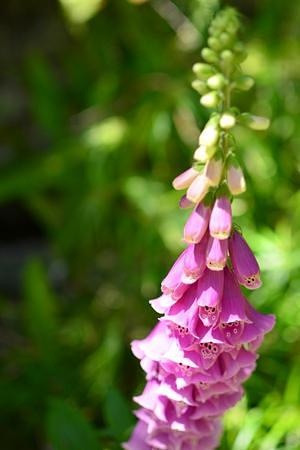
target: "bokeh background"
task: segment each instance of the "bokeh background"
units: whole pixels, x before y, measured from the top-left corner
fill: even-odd
[[[1,446],[4,450],[116,450],[128,436],[133,423],[131,396],[143,388],[144,374],[130,352],[130,340],[146,335],[157,319],[147,301],[159,295],[160,281],[182,248],[181,230],[188,213],[178,210],[179,194],[171,190],[171,180],[190,164],[200,130],[207,118],[207,113],[199,104],[199,97],[190,87],[192,64],[198,60],[211,16],[220,7],[218,0],[29,0],[23,1],[11,0],[1,5],[1,69],[0,238],[1,380],[0,384]],[[251,296],[252,303],[263,312],[276,312],[277,328],[266,338],[255,375],[247,382],[245,399],[226,415],[222,450],[300,450],[300,119],[300,2],[280,0],[241,0],[221,5],[235,4],[242,14],[245,40],[249,56],[243,65],[245,72],[256,78],[256,88],[235,98],[235,104],[242,109],[270,117],[273,122],[268,133],[236,129],[240,157],[247,175],[248,191],[234,203],[235,219],[256,252],[263,270],[263,287]]]

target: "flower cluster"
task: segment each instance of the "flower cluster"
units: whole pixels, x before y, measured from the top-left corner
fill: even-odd
[[[123,447],[128,450],[214,450],[218,445],[222,431],[221,418],[225,411],[239,401],[243,394],[242,384],[251,374],[255,368],[258,349],[265,335],[274,325],[274,316],[264,315],[255,310],[242,293],[241,286],[256,290],[261,284],[259,265],[240,231],[233,226],[231,205],[233,196],[241,194],[246,188],[244,176],[235,154],[234,138],[229,131],[237,122],[259,129],[265,128],[267,120],[246,114],[241,114],[230,106],[230,93],[233,88],[248,89],[252,84],[251,79],[240,74],[239,63],[244,56],[243,48],[236,40],[239,22],[233,9],[225,9],[215,18],[210,28],[209,48],[203,49],[202,56],[208,64],[198,63],[193,68],[198,78],[193,85],[202,95],[201,102],[205,107],[219,107],[220,111],[213,114],[199,136],[199,147],[194,154],[195,164],[172,181],[175,189],[187,189],[180,202],[180,207],[194,207],[184,227],[183,238],[187,245],[161,283],[161,297],[150,301],[152,306],[161,316],[159,322],[146,339],[132,342],[132,351],[139,360],[147,378],[147,384],[142,394],[134,398],[140,408],[136,412],[138,422],[129,441]]]

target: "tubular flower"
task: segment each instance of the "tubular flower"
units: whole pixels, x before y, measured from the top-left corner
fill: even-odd
[[[193,69],[199,80],[192,85],[207,98],[201,104],[211,107],[216,103],[219,113],[214,113],[200,135],[200,146],[195,155],[196,160],[206,164],[201,173],[198,163],[177,177],[173,183],[174,189],[187,189],[186,193],[180,201],[180,208],[194,207],[184,227],[183,238],[186,246],[161,283],[161,296],[150,301],[152,308],[161,315],[159,321],[146,338],[132,342],[132,352],[139,359],[147,381],[142,394],[133,397],[139,408],[135,413],[138,421],[128,442],[123,444],[125,450],[212,450],[218,447],[222,431],[222,415],[243,397],[243,384],[255,370],[258,350],[266,333],[270,332],[275,322],[274,316],[261,314],[250,304],[241,291],[240,284],[252,290],[261,286],[259,265],[241,233],[232,228],[232,195],[238,195],[245,191],[246,186],[242,171],[231,149],[233,140],[231,132],[237,122],[253,127],[254,119],[249,115],[237,115],[231,112],[229,92],[234,88],[239,89],[241,74],[238,66],[244,57],[239,46],[233,45],[236,41],[239,22],[235,10],[228,8],[218,14],[209,29],[209,42],[213,48],[205,48],[202,53],[205,63],[197,63]],[[222,32],[226,32],[232,45],[230,49],[217,40]],[[215,102],[208,102],[207,97],[211,92]],[[253,83],[247,83],[243,90],[250,88]],[[219,73],[220,67],[224,69],[224,73]],[[217,41],[219,51],[215,49]]]

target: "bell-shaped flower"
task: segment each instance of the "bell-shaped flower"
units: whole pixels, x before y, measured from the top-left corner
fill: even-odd
[[[211,236],[221,240],[226,239],[230,236],[232,225],[232,216],[231,203],[227,196],[222,196],[217,198],[214,204],[210,218],[209,225],[209,230]]]
[[[243,285],[249,289],[256,289],[260,287],[262,283],[260,277],[260,269],[257,261],[250,248],[245,240],[239,232],[235,230],[229,240],[229,251],[232,264],[234,271],[239,283]]]
[[[197,288],[196,299],[198,306],[203,307],[207,306],[210,307],[216,307],[220,302],[221,298],[223,294],[224,278],[224,274],[223,270],[219,271],[211,270],[207,268],[203,274],[203,276],[198,280],[197,284]]]
[[[188,284],[194,283],[196,281],[201,277],[206,267],[205,253],[207,245],[208,237],[206,234],[199,243],[195,244],[190,244],[186,250],[184,255],[183,266],[183,273],[181,278],[181,282]]]
[[[167,295],[171,295],[175,299],[179,299],[188,288],[188,284],[185,284],[182,279],[184,272],[184,268],[185,256],[187,249],[185,249],[180,255],[177,259],[168,273],[161,283],[161,289],[163,293]]]
[[[207,206],[203,203],[199,203],[189,217],[185,225],[184,230],[184,238],[185,242],[190,243],[199,243],[205,234],[208,227],[208,225],[211,209],[208,204]]]
[[[215,271],[222,271],[226,264],[228,253],[228,240],[221,240],[217,238],[209,237],[206,253],[206,265],[210,270]]]

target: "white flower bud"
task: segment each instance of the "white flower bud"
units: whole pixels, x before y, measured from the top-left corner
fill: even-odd
[[[223,113],[220,119],[220,127],[225,130],[230,129],[236,124],[236,120],[235,116],[231,113],[230,112],[226,112],[224,113]]]
[[[207,82],[207,86],[211,89],[215,90],[219,90],[223,88],[225,86],[226,82],[226,80],[223,74],[219,73],[208,78]]]
[[[207,124],[201,133],[199,139],[199,144],[202,145],[210,147],[214,146],[217,144],[219,137],[219,131],[217,127],[211,124]]]
[[[203,96],[200,100],[200,103],[205,107],[210,108],[214,108],[218,106],[220,99],[219,95],[216,91],[212,91],[204,95]]]
[[[215,70],[211,65],[203,63],[197,63],[193,65],[192,69],[196,76],[201,79],[206,79],[213,75],[216,71]]]
[[[207,162],[214,154],[216,152],[217,148],[218,147],[209,147],[204,145],[200,145],[198,149],[195,152],[193,156],[196,161],[203,163]]]
[[[238,119],[240,123],[254,130],[264,130],[268,129],[270,124],[270,120],[268,118],[259,116],[252,115],[248,113],[242,113],[239,117]]]

